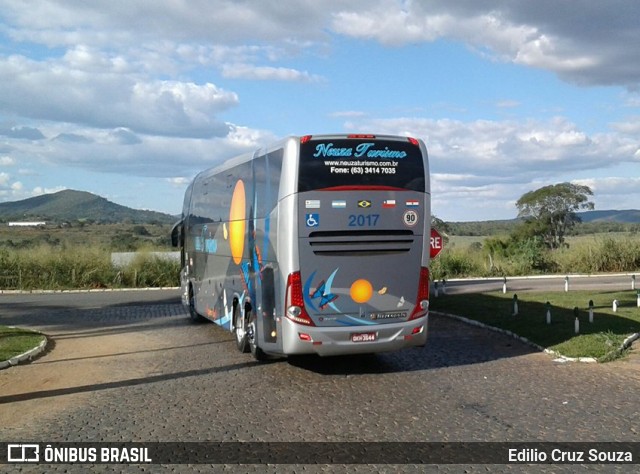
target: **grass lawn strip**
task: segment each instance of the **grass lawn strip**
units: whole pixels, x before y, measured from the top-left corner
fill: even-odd
[[[514,293],[504,294],[500,292],[454,295],[447,295],[431,299],[431,307],[433,311],[459,315],[522,337],[536,345],[570,358],[593,358],[601,362],[617,359],[637,336],[640,331],[640,310],[637,306],[637,296],[635,291],[618,291],[597,293],[586,291],[523,293],[517,294],[518,315],[514,315]],[[593,301],[593,323],[589,322],[589,301]],[[547,324],[546,317],[547,307],[551,314],[551,324]],[[617,312],[613,311],[613,300],[618,300]],[[579,326],[579,334],[575,333],[576,314]]]
[[[4,326],[0,326],[0,368],[16,364],[33,356],[42,350],[46,344],[46,336],[40,333],[22,328]]]

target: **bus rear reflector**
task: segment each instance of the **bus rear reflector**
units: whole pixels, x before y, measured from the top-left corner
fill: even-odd
[[[285,316],[289,319],[299,324],[310,326],[315,326],[305,309],[300,272],[292,272],[287,279],[285,309]]]
[[[429,269],[426,267],[421,267],[420,272],[418,286],[418,292],[416,300],[416,304],[408,320],[416,319],[427,314],[429,306]]]

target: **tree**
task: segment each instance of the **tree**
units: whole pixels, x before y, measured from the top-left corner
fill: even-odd
[[[523,194],[516,204],[519,211],[518,216],[526,219],[530,229],[534,229],[542,238],[546,246],[551,249],[555,249],[565,245],[564,240],[567,231],[581,220],[574,212],[581,210],[594,210],[594,203],[588,200],[593,194],[589,187],[566,182],[547,186]]]
[[[431,217],[431,227],[437,229],[440,233],[442,237],[445,244],[449,243],[449,235],[451,232],[449,224],[444,221],[433,214]]]

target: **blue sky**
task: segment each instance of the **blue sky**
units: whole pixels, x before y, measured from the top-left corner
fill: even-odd
[[[415,136],[424,139],[430,152],[433,213],[447,221],[504,219],[516,217],[515,201],[525,192],[565,180],[592,187],[596,209],[640,208],[640,5],[637,1],[549,0],[478,1],[423,0],[297,0],[261,1],[185,0],[161,1],[0,0],[0,203],[65,189],[87,190],[129,207],[179,213],[186,185],[199,171],[288,135],[353,132],[386,133]]]

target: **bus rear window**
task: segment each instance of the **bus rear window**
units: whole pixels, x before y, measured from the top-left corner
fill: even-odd
[[[311,140],[300,145],[300,158],[298,192],[332,188],[347,188],[353,186],[368,186],[402,189],[425,192],[424,162],[419,147],[407,141],[364,139],[334,139],[332,140]]]

